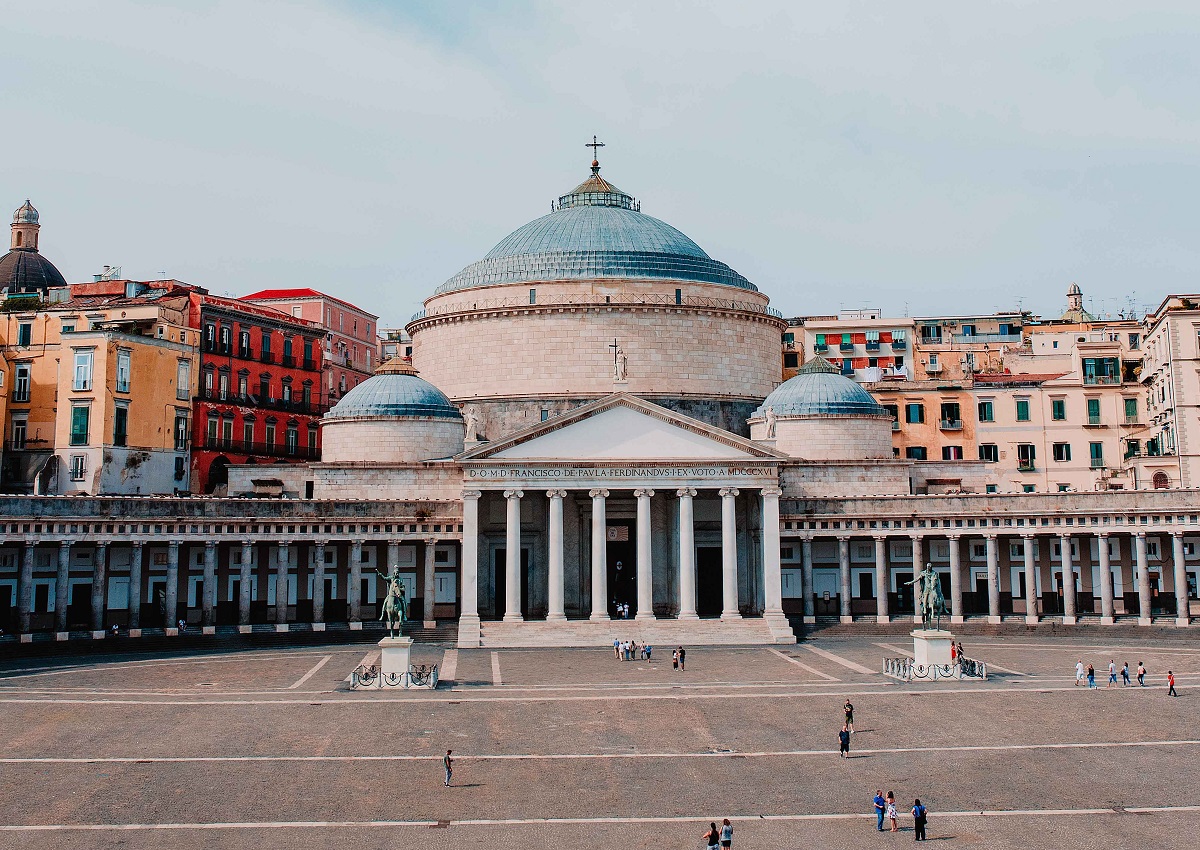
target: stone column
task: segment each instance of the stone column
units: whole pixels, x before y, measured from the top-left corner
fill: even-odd
[[[812,624],[816,622],[815,613],[815,591],[813,581],[813,550],[811,537],[803,537],[802,542],[802,568],[803,622],[807,624]]]
[[[349,580],[347,590],[347,601],[349,625],[350,630],[361,630],[362,626],[361,613],[361,582],[362,540],[354,540],[351,544],[351,552],[349,568]]]
[[[1183,531],[1173,531],[1171,535],[1172,541],[1172,550],[1174,591],[1176,602],[1176,626],[1187,626],[1190,621],[1190,609],[1186,565],[1184,551]]]
[[[1098,569],[1100,574],[1101,590],[1101,625],[1115,625],[1114,587],[1110,559],[1109,544],[1107,534],[1101,533],[1097,535],[1098,551]]]
[[[988,624],[1001,624],[1000,605],[1000,583],[998,541],[996,534],[992,533],[985,536],[987,567],[988,599]]]
[[[1026,534],[1022,536],[1023,541],[1024,567],[1026,586],[1026,615],[1025,619],[1027,624],[1036,624],[1039,620],[1038,610],[1037,577],[1037,568],[1034,556],[1034,535]]]
[[[679,587],[680,602],[678,619],[698,619],[697,609],[694,531],[694,507],[693,500],[698,492],[692,488],[680,488],[675,492],[679,499]]]
[[[56,630],[60,640],[65,640],[68,632],[68,609],[70,594],[69,570],[72,542],[65,540],[59,543],[58,559],[55,590],[55,614]]]
[[[521,610],[521,509],[520,502],[524,492],[516,488],[504,491],[504,496],[507,501],[506,524],[506,592],[504,622],[520,622],[524,619]]]
[[[314,548],[314,569],[312,599],[312,623],[314,631],[323,631],[325,622],[324,605],[325,601],[326,563],[326,541],[318,541],[313,544]]]
[[[134,540],[131,545],[131,555],[129,581],[128,626],[130,637],[139,637],[141,633],[140,620],[142,601],[143,569],[143,542]]]
[[[948,535],[949,561],[951,581],[951,625],[964,623],[963,589],[963,579],[961,563],[960,538],[957,534]]]
[[[281,541],[277,544],[276,573],[276,613],[275,617],[276,631],[288,631],[288,556],[291,542]]]
[[[251,567],[253,556],[253,542],[247,540],[242,542],[241,549],[241,561],[239,575],[239,631],[248,634],[251,630],[250,616],[253,584]]]
[[[1147,547],[1146,532],[1140,531],[1134,535],[1134,545],[1136,556],[1136,573],[1139,601],[1139,613],[1138,626],[1151,626],[1151,596],[1147,554]]]
[[[436,628],[434,609],[436,590],[435,573],[435,559],[437,538],[427,538],[424,542],[424,572],[423,619],[425,628]]]
[[[548,588],[548,621],[565,621],[564,533],[564,520],[563,516],[564,502],[567,491],[563,489],[548,490],[549,507]]]
[[[874,537],[875,551],[876,594],[877,623],[886,623],[890,622],[888,593],[890,588],[887,563],[886,536],[879,535]]]
[[[170,635],[177,634],[179,581],[180,541],[168,541],[166,588],[164,594],[164,614],[166,634]]]
[[[923,568],[923,542],[921,537],[917,535],[910,535],[912,550],[912,567],[914,580],[920,574]],[[923,624],[923,615],[920,605],[920,596],[918,592],[918,586],[913,584],[913,600],[914,604],[913,613],[915,625]]]
[[[642,488],[634,491],[637,505],[636,524],[637,541],[636,548],[637,611],[634,617],[638,620],[655,620],[653,609],[651,518],[650,512],[651,498],[654,494],[654,490]]]
[[[214,602],[216,594],[217,550],[215,541],[210,540],[205,542],[204,555],[203,592],[201,601],[202,615],[202,625],[205,634],[215,634],[215,613]]]
[[[480,642],[480,621],[478,613],[478,506],[482,493],[478,490],[464,490],[462,496],[463,521],[462,540],[460,553],[461,569],[461,608],[459,620],[459,647],[478,647]]]
[[[1074,625],[1077,621],[1077,605],[1073,563],[1071,551],[1071,537],[1068,533],[1060,536],[1062,578],[1063,600],[1063,625]]]
[[[610,492],[605,489],[591,489],[588,494],[592,498],[591,561],[591,609],[590,619],[596,621],[609,619],[607,607],[606,514],[605,500]]]
[[[777,487],[766,487],[761,492],[763,503],[762,514],[764,593],[764,616],[780,620],[780,628],[787,628],[782,603],[782,578],[779,509],[779,501],[783,491]]]
[[[98,542],[93,553],[93,565],[91,585],[91,621],[92,637],[101,639],[105,637],[106,594],[107,586],[107,542]]]
[[[851,602],[852,595],[850,561],[849,536],[838,536],[838,548],[840,587],[839,595],[840,623],[852,623]]]
[[[33,603],[33,575],[35,550],[36,542],[31,538],[26,538],[24,542],[21,565],[19,574],[18,603],[18,627],[23,641],[25,636],[31,634],[31,618]]]
[[[738,618],[736,528],[736,498],[739,492],[736,488],[722,488],[719,492],[722,499],[722,620]]]

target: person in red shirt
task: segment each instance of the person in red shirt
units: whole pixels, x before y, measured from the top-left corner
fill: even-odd
[[[1169,688],[1168,693],[1169,696],[1177,697],[1178,695],[1175,688],[1175,679],[1172,671],[1169,670],[1167,679]]]

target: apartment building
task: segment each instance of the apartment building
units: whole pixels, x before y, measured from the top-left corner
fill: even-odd
[[[821,356],[837,367],[841,374],[864,383],[886,380],[905,380],[911,377],[911,346],[913,320],[908,318],[883,318],[879,309],[843,310],[836,316],[797,317],[789,320],[789,326],[782,336],[784,380],[792,376],[797,368],[815,356]]]

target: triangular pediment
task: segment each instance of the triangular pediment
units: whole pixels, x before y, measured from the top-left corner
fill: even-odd
[[[646,461],[757,460],[785,457],[767,447],[629,395],[615,394],[499,440],[473,448],[459,457],[462,461],[487,460],[605,461],[612,460]]]

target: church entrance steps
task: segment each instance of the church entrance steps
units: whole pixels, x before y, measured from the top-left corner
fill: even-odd
[[[549,622],[545,621],[510,622],[484,621],[480,627],[480,645],[486,647],[611,647],[613,639],[632,640],[657,646],[682,645],[694,646],[711,645],[770,645],[795,643],[795,635],[775,627],[764,618],[740,618],[732,620],[707,619],[693,620],[660,619],[651,621],[626,620]]]

